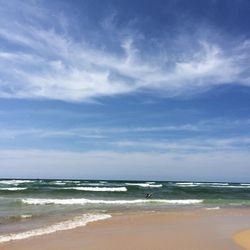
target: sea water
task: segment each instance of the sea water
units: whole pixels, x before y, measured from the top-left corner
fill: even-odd
[[[197,182],[143,181],[117,181],[95,180],[26,180],[0,179],[0,244],[8,241],[22,239],[83,226],[92,221],[101,220],[110,218],[112,214],[117,212],[122,213],[133,211],[159,211],[171,209],[190,209],[194,208],[198,209],[215,210],[225,207],[246,207],[250,206],[250,184],[246,183]],[[146,194],[150,194],[150,198],[146,198]]]

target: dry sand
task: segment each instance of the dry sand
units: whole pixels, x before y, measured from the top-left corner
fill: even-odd
[[[91,223],[86,226],[72,230],[58,232],[53,234],[5,243],[0,245],[0,250],[84,250],[167,250],[165,249],[174,250],[235,250],[244,249],[233,241],[233,237],[234,233],[242,229],[250,226],[250,210],[224,210],[213,211],[197,210],[189,211],[146,213],[139,214],[135,213],[123,215],[119,214],[115,214],[111,219]],[[242,237],[246,239],[238,233],[235,239],[237,242],[242,241]],[[248,230],[247,235],[250,235]]]
[[[250,250],[250,230],[245,230],[235,234],[234,236],[234,240],[241,246],[245,249]]]

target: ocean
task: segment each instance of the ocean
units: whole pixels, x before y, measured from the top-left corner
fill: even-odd
[[[221,208],[242,208],[250,206],[250,183],[195,182],[147,181],[128,181],[84,180],[44,180],[40,179],[34,180],[0,179],[0,243],[51,233],[83,226],[92,221],[107,219],[111,217],[113,213],[119,213],[151,211],[162,211],[180,209],[196,209],[217,210]]]

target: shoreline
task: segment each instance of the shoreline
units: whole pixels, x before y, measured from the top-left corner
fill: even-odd
[[[103,249],[112,250],[118,249],[122,250],[135,249],[151,249],[162,250],[164,249],[179,250],[183,249],[188,250],[219,250],[223,249],[232,250],[240,250],[242,245],[239,240],[237,232],[243,233],[240,231],[249,227],[250,209],[236,209],[204,210],[193,209],[195,210],[172,211],[162,212],[149,212],[121,214],[118,213],[112,214],[112,218],[100,221],[91,222],[85,226],[44,235],[33,237],[26,239],[12,241],[0,244],[0,250],[39,250],[45,249],[49,250],[84,249],[92,250]]]

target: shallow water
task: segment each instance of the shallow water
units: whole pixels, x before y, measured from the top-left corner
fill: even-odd
[[[229,183],[187,182],[174,182],[130,181],[66,180],[0,180],[0,235],[5,235],[11,233],[25,232],[36,229],[44,229],[51,230],[50,225],[57,225],[55,228],[63,228],[63,225],[79,225],[75,222],[80,219],[83,225],[86,218],[101,218],[106,215],[116,212],[137,211],[154,211],[170,209],[204,208],[208,210],[217,210],[224,207],[246,207],[250,206],[250,184],[246,183]],[[150,200],[145,198],[146,194],[151,194]],[[65,223],[57,226],[58,223]]]

